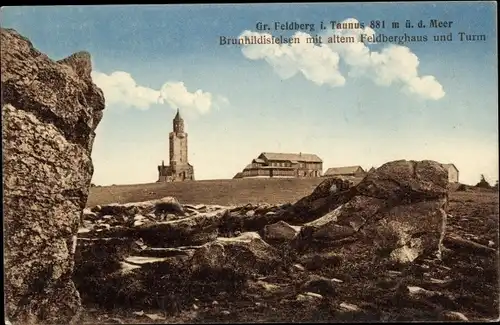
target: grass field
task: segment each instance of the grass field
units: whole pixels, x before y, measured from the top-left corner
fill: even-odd
[[[172,183],[158,183],[127,185],[119,185],[91,188],[87,206],[101,205],[115,202],[117,203],[136,202],[160,198],[167,196],[172,196],[176,198],[183,204],[208,204],[231,205],[254,203],[262,203],[277,204],[293,202],[311,193],[314,189],[325,178],[297,179],[283,179],[246,179],[208,180]]]

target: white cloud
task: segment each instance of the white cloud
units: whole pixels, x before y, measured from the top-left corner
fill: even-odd
[[[143,110],[149,109],[151,105],[160,104],[167,104],[174,109],[178,108],[185,109],[202,114],[206,114],[213,108],[218,108],[229,103],[228,99],[222,96],[212,94],[199,89],[190,93],[183,82],[167,82],[158,90],[138,85],[129,73],[121,71],[116,71],[110,74],[94,71],[92,74],[92,78],[95,84],[102,89],[104,94],[107,105],[126,107],[131,107]]]
[[[367,26],[363,29],[340,29],[330,30],[322,35],[323,43],[316,45],[311,43],[307,44],[305,39],[311,35],[301,32],[297,32],[292,36],[300,38],[300,43],[286,44],[257,44],[243,45],[242,51],[244,56],[252,60],[264,60],[271,65],[281,78],[288,79],[299,73],[309,80],[319,85],[327,84],[333,87],[343,86],[347,81],[339,69],[340,59],[348,66],[348,77],[366,77],[381,86],[399,85],[403,91],[421,96],[426,99],[438,100],[445,95],[442,85],[432,76],[418,76],[419,59],[408,47],[399,45],[390,44],[379,52],[371,50],[365,43],[361,42],[360,34],[375,36],[375,31]],[[330,36],[354,37],[355,43],[327,43]],[[245,31],[239,37],[252,36],[272,36],[269,34]],[[342,23],[357,23],[356,19],[350,18]]]
[[[289,46],[285,45],[270,44],[245,46],[242,50],[244,55],[248,58],[254,60],[263,59],[268,62],[283,79],[288,79],[300,72],[308,79],[319,85],[326,84],[333,86],[340,86],[345,83],[345,79],[340,73],[338,69],[340,58],[338,54],[332,51],[326,45],[316,46],[313,44],[307,44],[306,39],[309,35],[298,31],[294,36],[300,38],[300,43]],[[240,37],[247,37],[263,35],[270,38],[271,34],[262,34],[254,32],[246,31]]]

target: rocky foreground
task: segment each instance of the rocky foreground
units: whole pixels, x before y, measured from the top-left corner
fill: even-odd
[[[447,174],[440,164],[430,161],[395,161],[384,165],[370,174],[356,186],[335,178],[327,179],[310,195],[293,204],[279,205],[211,206],[182,204],[172,197],[146,202],[97,206],[84,211],[78,237],[73,278],[85,305],[96,307],[101,314],[88,323],[124,323],[133,316],[135,322],[163,323],[168,322],[251,322],[344,321],[485,320],[498,318],[497,231],[489,232],[480,238],[458,235],[454,228],[458,217],[450,214],[449,206]]]
[[[59,61],[54,61],[33,47],[32,43],[14,30],[1,28],[1,81],[3,184],[5,291],[5,316],[16,324],[51,323],[70,324],[81,309],[80,297],[71,279],[73,271],[73,256],[76,243],[80,215],[86,203],[93,171],[91,152],[96,128],[102,117],[105,106],[103,92],[92,82],[90,53],[79,52]]]

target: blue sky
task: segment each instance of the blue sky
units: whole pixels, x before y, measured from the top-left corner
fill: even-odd
[[[94,82],[103,89],[106,99],[105,115],[96,131],[97,135],[92,155],[95,169],[93,182],[102,185],[153,182],[157,180],[157,166],[163,159],[168,164],[168,138],[176,108],[180,107],[189,137],[189,160],[194,166],[196,179],[230,178],[263,151],[317,153],[324,160],[324,168],[349,165],[377,166],[394,159],[430,159],[457,165],[462,183],[477,183],[482,172],[492,182],[498,179],[498,102],[496,2],[432,3],[209,5],[2,7],[1,27],[13,28],[30,39],[37,48],[54,59],[61,59],[83,49],[92,54]],[[219,46],[219,36],[236,38],[245,33],[257,33],[256,23],[292,22],[314,23],[318,29],[320,22],[349,20],[368,24],[371,20],[400,21],[401,29],[303,31],[312,35],[330,36],[340,32],[349,35],[369,34],[402,35],[428,35],[428,42],[412,42],[401,45],[382,43],[327,44]],[[406,19],[415,24],[422,19],[426,25],[430,19],[453,21],[452,28],[404,29]],[[458,32],[485,35],[486,41],[462,42],[458,40]],[[434,42],[432,36],[453,33],[452,42]],[[297,31],[271,31],[272,36],[290,36]]]

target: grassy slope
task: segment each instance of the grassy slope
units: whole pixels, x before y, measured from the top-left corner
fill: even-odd
[[[175,197],[183,204],[208,204],[231,205],[264,202],[274,204],[293,202],[311,193],[324,178],[311,179],[257,179],[213,180],[173,183],[159,183],[128,185],[120,185],[91,188],[87,206],[94,206],[98,204],[136,202],[171,196]]]

